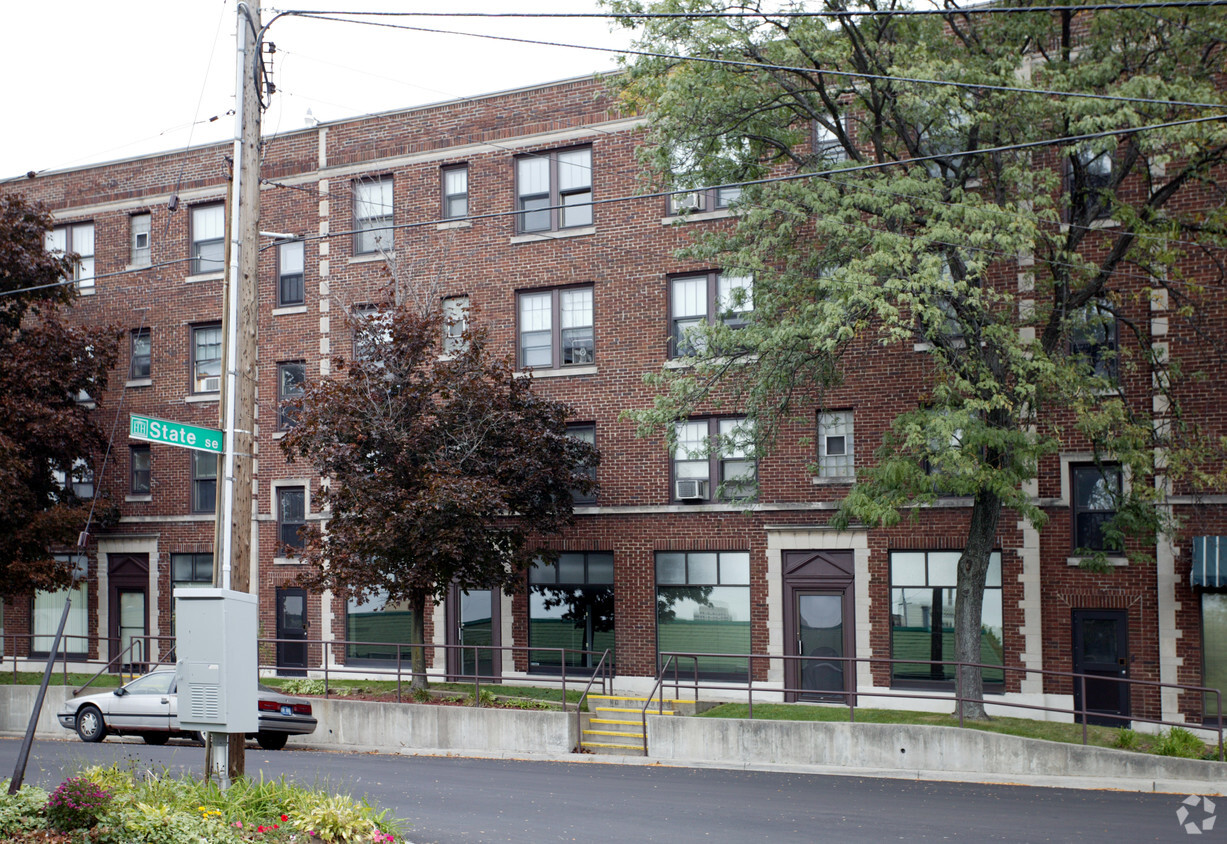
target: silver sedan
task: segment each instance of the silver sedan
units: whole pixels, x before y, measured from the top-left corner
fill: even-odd
[[[198,733],[182,730],[179,725],[174,670],[158,670],[140,677],[117,689],[67,701],[57,715],[60,725],[75,731],[84,742],[102,741],[108,734],[141,736],[147,744],[164,745],[170,737],[182,736],[200,738]],[[291,697],[261,684],[258,688],[258,732],[247,735],[268,751],[284,748],[289,735],[303,735],[313,733],[318,723],[312,714],[311,704],[301,699]]]

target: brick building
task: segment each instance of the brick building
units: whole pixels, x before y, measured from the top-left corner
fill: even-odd
[[[646,685],[664,651],[918,658],[910,665],[820,663],[756,666],[755,678],[824,693],[914,686],[953,688],[950,671],[930,661],[953,658],[953,566],[966,533],[969,502],[952,498],[895,528],[838,532],[826,526],[854,471],[869,459],[892,417],[921,400],[929,364],[911,348],[864,349],[853,363],[862,376],[826,396],[824,411],[783,431],[778,448],[756,465],[736,452],[690,460],[684,447],[671,457],[661,437],[639,439],[620,413],[652,402],[642,375],[668,367],[680,322],[718,319],[719,303],[748,281],[674,257],[695,233],[727,224],[735,191],[705,191],[682,200],[695,208],[685,217],[664,197],[639,197],[638,123],[617,113],[600,80],[580,79],[304,128],[265,139],[261,229],[302,239],[261,241],[253,579],[259,588],[262,637],[407,643],[408,620],[400,609],[306,593],[293,584],[300,565],[281,545],[303,522],[315,520],[320,478],[281,455],[279,401],[305,379],[329,377],[331,357],[352,354],[347,316],[385,295],[391,271],[438,296],[447,310],[491,327],[496,344],[533,368],[535,388],[574,407],[575,434],[592,438],[602,452],[598,496],[578,504],[576,525],[557,542],[559,565],[535,572],[526,593],[454,595],[425,622],[431,641],[529,645],[543,650],[482,657],[482,672],[510,676],[559,671],[557,647],[614,652],[622,680]],[[218,414],[223,228],[229,146],[217,146],[50,173],[6,184],[53,209],[61,245],[90,258],[76,312],[83,320],[120,325],[129,333],[102,412],[129,411],[215,428]],[[1227,675],[1227,605],[1217,570],[1217,536],[1227,534],[1227,498],[1173,498],[1187,531],[1153,548],[1154,562],[1122,564],[1105,576],[1077,568],[1071,550],[1079,520],[1096,515],[1085,453],[1047,458],[1034,494],[1050,518],[1042,534],[1015,517],[1003,518],[985,600],[984,661],[1060,672],[1086,668],[1168,683],[1223,685]],[[132,635],[173,636],[172,589],[210,580],[217,464],[201,453],[119,439],[98,483],[122,508],[120,523],[92,540],[72,631],[111,639],[89,647],[89,658],[107,657]],[[1168,301],[1156,296],[1133,302],[1130,317],[1175,357],[1198,354],[1198,338],[1169,318]],[[1106,710],[1202,720],[1200,694],[1141,690],[1095,704]],[[1064,678],[989,672],[990,692],[1067,707],[1075,688]],[[6,596],[3,615],[6,634],[53,632],[57,596]],[[264,656],[290,672],[320,667],[322,647],[285,644]],[[687,422],[681,440],[695,444],[737,428],[728,412]],[[755,470],[761,487],[752,506],[721,501],[717,487]],[[387,666],[388,648],[354,645],[328,650],[332,662]],[[745,660],[709,657],[700,666],[710,675],[745,678]],[[1208,424],[1222,425],[1220,378],[1198,398]],[[1130,390],[1149,404],[1150,373],[1130,373]],[[472,658],[456,655],[451,672],[472,672]],[[593,657],[570,652],[567,664],[581,670]]]

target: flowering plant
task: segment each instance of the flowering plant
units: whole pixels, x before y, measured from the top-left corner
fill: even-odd
[[[73,777],[63,782],[49,797],[46,808],[46,817],[48,826],[59,831],[67,831],[92,828],[111,801],[113,795],[106,789],[85,777]]]

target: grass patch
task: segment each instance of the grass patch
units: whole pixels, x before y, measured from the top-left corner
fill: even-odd
[[[65,682],[63,672],[57,671],[52,674],[49,682],[51,686],[66,686],[79,687],[91,679],[93,673],[69,673]],[[116,687],[138,675],[130,675],[126,674],[121,678],[119,674],[104,673],[96,678],[90,685],[87,692],[96,688],[111,688]],[[16,685],[40,685],[44,673],[40,672],[17,672]],[[13,671],[6,672],[0,671],[0,685],[14,685]]]
[[[1151,735],[1115,728],[1087,725],[1087,745],[1191,758],[1218,760],[1217,747],[1209,747],[1189,731],[1178,727],[1158,735]],[[1027,738],[1076,744],[1082,744],[1082,724],[1004,717],[995,717],[989,721],[965,720],[963,727]],[[838,722],[849,722],[849,707],[822,705],[764,703],[754,705],[754,719]],[[910,724],[959,727],[958,717],[951,714],[897,710],[857,708],[856,723]],[[741,703],[723,703],[701,713],[696,717],[745,719],[749,717],[748,705]]]
[[[516,686],[484,683],[480,686],[483,698],[487,692],[499,698],[519,698],[527,700],[557,703],[563,702],[562,688],[558,687],[544,687]],[[397,689],[396,681],[382,680],[330,679],[328,683],[329,694],[341,697],[366,694],[371,695],[395,694]],[[324,695],[324,681],[320,678],[260,678],[262,684],[280,689],[288,694],[303,695]],[[428,683],[428,690],[471,697],[474,693],[474,683]],[[402,700],[409,701],[414,698],[409,681],[407,677],[401,684]],[[568,688],[566,694],[566,702],[573,704],[580,700],[581,690]]]

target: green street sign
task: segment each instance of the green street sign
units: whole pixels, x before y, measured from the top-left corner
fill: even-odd
[[[219,430],[178,423],[132,413],[130,417],[130,438],[220,454],[223,450],[223,433]]]

